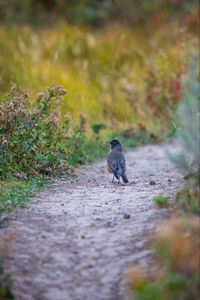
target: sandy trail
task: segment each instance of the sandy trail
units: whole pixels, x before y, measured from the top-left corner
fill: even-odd
[[[11,216],[8,227],[3,230],[3,234],[15,231],[16,239],[11,256],[7,263],[9,268],[13,273],[15,295],[17,300],[118,300],[127,299],[123,276],[123,269],[138,262],[145,266],[151,258],[151,252],[145,246],[146,239],[167,216],[167,209],[160,209],[156,207],[152,200],[154,196],[158,194],[167,195],[172,199],[182,180],[180,175],[165,157],[165,151],[170,145],[150,145],[129,151],[125,154],[127,162],[127,173],[130,181],[129,185],[112,184],[110,175],[106,173],[103,160],[90,166],[80,168],[77,176],[70,180],[57,182],[50,190],[40,193],[30,201],[26,209],[17,209]],[[151,180],[155,181],[155,185],[149,184]]]

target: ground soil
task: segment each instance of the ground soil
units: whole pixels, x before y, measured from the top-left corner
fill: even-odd
[[[9,226],[1,231],[1,235],[15,233],[15,241],[7,262],[7,270],[12,273],[14,284],[13,290],[17,300],[120,300],[128,299],[123,273],[124,269],[138,263],[143,267],[147,267],[153,255],[145,242],[153,235],[155,230],[166,218],[170,211],[166,208],[158,208],[153,201],[153,197],[158,194],[165,195],[172,201],[182,182],[182,177],[166,158],[165,152],[167,148],[175,146],[169,145],[148,145],[125,153],[127,164],[127,173],[129,180],[129,185],[111,183],[112,177],[105,171],[105,160],[78,169],[76,176],[68,180],[61,180],[55,183],[51,189],[40,193],[31,200],[26,208],[19,208],[10,215]]]

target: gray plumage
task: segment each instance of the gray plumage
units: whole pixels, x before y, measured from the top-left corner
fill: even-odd
[[[114,176],[119,182],[120,178],[121,177],[124,183],[128,183],[128,181],[126,173],[126,164],[125,159],[122,152],[122,148],[120,142],[117,140],[113,140],[110,142],[111,146],[111,150],[107,158],[107,167],[110,173],[111,172]]]

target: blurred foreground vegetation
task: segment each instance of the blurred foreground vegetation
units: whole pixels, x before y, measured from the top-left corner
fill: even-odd
[[[154,255],[154,262],[149,270],[143,270],[139,265],[129,269],[125,272],[128,285],[133,292],[133,299],[138,300],[158,300],[162,299],[179,300],[185,300],[198,299],[200,294],[200,250],[199,246],[200,240],[200,222],[199,218],[200,214],[200,120],[200,101],[199,94],[200,84],[198,79],[197,68],[193,61],[190,66],[190,71],[182,93],[182,102],[178,105],[177,114],[177,123],[178,129],[176,138],[180,148],[180,153],[176,154],[168,154],[173,163],[182,171],[185,176],[185,182],[183,187],[177,195],[176,200],[176,204],[172,209],[171,216],[164,225],[157,229],[157,233],[151,243]],[[164,197],[157,196],[156,200],[158,205],[162,205]]]

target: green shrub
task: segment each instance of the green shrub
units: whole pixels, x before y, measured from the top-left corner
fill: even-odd
[[[87,136],[86,132],[81,132],[77,141],[77,145],[75,150],[73,154],[71,156],[69,161],[71,165],[75,165],[94,162],[93,161],[96,159],[101,157],[105,157],[108,151],[109,147],[105,142],[105,141],[108,137],[104,139],[98,137],[95,133],[95,136]]]
[[[176,140],[178,144],[181,149],[178,154],[167,153],[170,159],[185,175],[185,184],[183,188],[177,195],[176,199],[177,203],[184,211],[188,211],[198,213],[200,212],[200,191],[199,187],[200,171],[200,101],[199,94],[200,86],[198,78],[195,57],[190,63],[189,74],[182,93],[182,100],[178,106],[177,111],[177,126]]]
[[[1,222],[1,218],[4,214],[3,212],[1,216],[1,212],[8,211],[10,211],[13,207],[20,206],[22,207],[26,205],[27,199],[31,197],[33,195],[38,191],[48,185],[49,182],[39,177],[32,177],[27,180],[11,179],[4,180],[0,181],[0,224]]]
[[[155,204],[157,204],[159,206],[166,206],[168,203],[168,201],[166,197],[161,195],[156,195],[158,196],[155,196],[153,200]]]
[[[180,154],[174,154],[168,153],[171,160],[175,165],[187,175],[196,176],[200,176],[200,103],[199,92],[200,86],[199,82],[197,78],[197,74],[196,61],[192,60],[190,66],[188,78],[182,93],[182,100],[178,106],[177,113],[177,125],[178,129],[177,136],[177,141],[181,149]]]
[[[30,101],[30,97],[28,92],[13,86],[10,91],[2,100],[0,107],[0,177],[4,178],[13,175],[19,178],[26,178],[27,176],[40,174],[51,175],[61,174],[66,171],[69,167],[68,161],[75,149],[77,140],[80,132],[76,126],[72,126],[70,116],[66,115],[63,121],[60,120],[59,104],[66,92],[61,86],[52,86],[44,93],[40,93],[36,102]]]
[[[176,202],[179,208],[180,208],[185,212],[190,212],[200,214],[200,192],[199,179],[194,177],[187,179],[183,188],[179,193],[178,191],[176,198]]]
[[[92,125],[92,129],[94,133],[98,135],[101,130],[106,129],[107,125],[106,127],[106,124],[102,123],[95,123]]]

